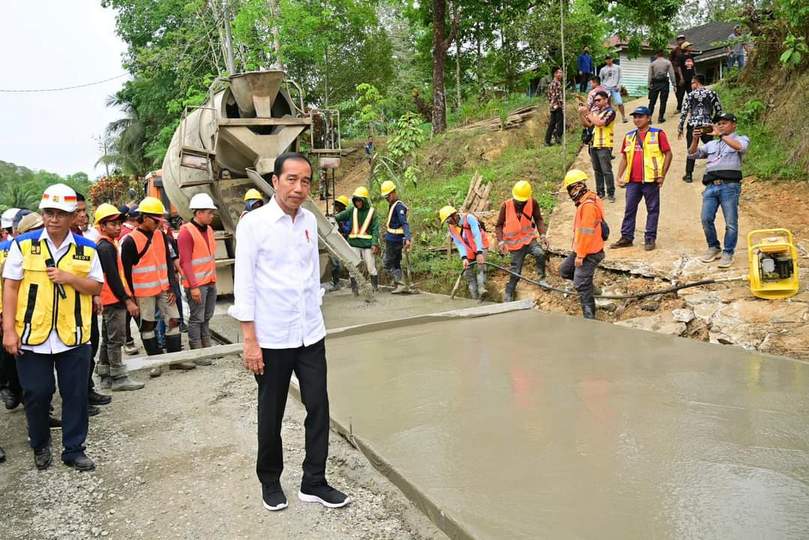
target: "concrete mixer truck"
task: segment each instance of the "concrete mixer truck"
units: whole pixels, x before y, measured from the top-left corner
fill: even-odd
[[[243,195],[249,188],[256,188],[270,198],[274,192],[270,181],[275,158],[285,151],[303,151],[311,156],[315,169],[326,170],[339,166],[340,148],[339,115],[333,111],[305,108],[301,89],[280,70],[241,73],[214,82],[205,103],[198,107],[186,110],[172,139],[164,160],[159,183],[167,198],[182,218],[188,220],[193,216],[187,205],[195,193],[208,193],[216,202],[220,210],[215,224],[217,245],[217,285],[222,294],[232,293],[232,271],[235,249],[234,235],[239,216],[243,209]],[[313,201],[309,200],[304,206],[317,216],[321,257],[321,273],[326,276],[331,256],[336,258],[362,286],[363,295],[370,297],[371,287],[358,270],[361,260]]]

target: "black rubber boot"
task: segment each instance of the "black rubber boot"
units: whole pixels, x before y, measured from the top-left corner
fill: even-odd
[[[371,275],[370,278],[374,292],[378,292],[379,280],[379,276],[377,275]]]
[[[143,345],[146,352],[149,356],[162,354],[162,350],[160,348],[156,337],[152,337],[154,338],[142,339]]]
[[[175,335],[165,335],[166,347],[166,353],[178,352],[182,350],[182,338],[180,333]]]
[[[536,270],[540,281],[544,280],[546,276],[546,265],[547,255],[543,255],[545,256],[537,257],[536,262]]]
[[[596,319],[596,314],[595,316],[596,311],[595,300],[593,299],[588,302],[582,301],[582,307],[583,317],[586,319]]]
[[[350,280],[350,285],[354,296],[359,296],[359,293],[358,284],[355,278],[351,277]]]

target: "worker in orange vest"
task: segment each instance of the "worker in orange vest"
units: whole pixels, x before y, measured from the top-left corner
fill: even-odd
[[[517,274],[521,273],[525,257],[530,254],[535,260],[537,273],[540,280],[544,280],[545,274],[547,241],[545,237],[545,227],[537,201],[533,198],[532,187],[529,182],[523,180],[517,182],[512,188],[512,198],[507,200],[502,204],[495,230],[499,251],[504,254],[507,250],[511,256],[511,271]],[[506,287],[504,294],[504,302],[511,302],[520,277],[512,275]]]
[[[447,223],[450,235],[462,259],[470,294],[473,299],[483,299],[487,294],[485,264],[486,254],[489,247],[488,235],[482,225],[473,213],[461,214],[452,206],[445,206],[439,210],[439,217],[442,224]],[[473,268],[472,262],[476,263],[477,269]]]
[[[96,371],[101,380],[101,387],[115,391],[132,391],[142,389],[145,385],[129,378],[122,359],[122,348],[125,343],[127,314],[138,318],[139,309],[124,276],[124,272],[118,248],[118,238],[124,216],[115,206],[107,203],[100,204],[94,214],[96,229],[98,233],[97,250],[104,275],[104,282],[100,296],[102,307],[102,319],[100,353]]]
[[[189,345],[192,350],[211,346],[209,323],[213,315],[217,296],[216,283],[215,240],[212,225],[217,207],[208,193],[197,193],[190,199],[189,208],[193,213],[192,220],[181,226],[178,238],[179,259],[183,277],[182,283],[189,301],[190,318],[188,324]],[[211,359],[195,359],[196,365],[211,365]]]
[[[162,354],[155,332],[157,308],[167,323],[166,337],[166,352],[176,352],[182,350],[178,308],[173,290],[177,278],[172,266],[168,240],[161,228],[162,221],[165,210],[161,201],[153,197],[145,197],[139,205],[138,227],[123,239],[121,246],[121,258],[127,282],[137,301],[140,313],[140,329],[142,342],[148,355]],[[196,367],[193,362],[171,363],[170,369],[190,370]],[[155,368],[149,374],[153,377],[161,376],[161,368]]]
[[[595,306],[593,278],[596,268],[605,257],[603,249],[605,241],[609,233],[609,229],[604,219],[604,212],[602,200],[586,187],[587,175],[582,170],[571,169],[564,178],[563,186],[577,207],[574,222],[573,252],[564,260],[560,267],[560,275],[565,279],[572,280],[580,298],[584,318],[595,319]]]

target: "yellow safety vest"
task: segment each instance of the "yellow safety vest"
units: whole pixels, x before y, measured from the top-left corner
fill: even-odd
[[[2,273],[4,266],[5,260],[7,256],[8,248],[10,245],[10,241],[0,242],[0,313],[2,313],[3,303],[3,282]]]
[[[358,222],[358,217],[359,209],[355,207],[353,211],[352,222],[352,229],[349,235],[350,239],[356,238],[363,239],[372,239],[372,235],[367,233],[369,227],[374,213],[374,207],[370,208],[364,221],[360,229]]]
[[[387,229],[387,232],[391,234],[404,235],[404,230],[402,227],[396,228],[391,228],[391,221],[395,210],[397,206],[401,201],[397,199],[390,207],[386,225]]]
[[[650,183],[654,182],[663,175],[663,170],[664,156],[659,144],[659,134],[661,130],[657,128],[650,128],[646,134],[642,143],[644,164],[644,173],[643,182]],[[626,169],[624,173],[624,181],[629,182],[634,159],[636,143],[637,128],[625,134],[624,147],[626,155]]]
[[[614,129],[615,121],[613,120],[610,124],[603,126],[594,126],[592,146],[595,148],[613,148],[614,142]]]
[[[20,284],[16,315],[16,329],[22,344],[33,346],[45,343],[55,326],[58,337],[67,346],[76,346],[87,343],[90,339],[92,310],[92,296],[78,293],[74,288],[66,284],[62,285],[66,298],[61,298],[54,283],[48,278],[46,261],[53,260],[57,268],[80,277],[88,277],[96,253],[95,244],[79,236],[74,235],[75,243],[71,243],[67,252],[57,261],[53,259],[46,241],[40,239],[41,231],[35,231],[17,238],[23,260],[23,277]]]

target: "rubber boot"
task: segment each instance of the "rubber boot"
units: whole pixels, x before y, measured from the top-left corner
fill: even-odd
[[[503,302],[511,302],[513,301],[514,293],[514,287],[513,287],[510,281],[506,286],[503,297]]]
[[[355,278],[351,277],[350,280],[350,284],[352,292],[354,296],[359,296],[359,293],[358,284]]]
[[[536,271],[538,275],[540,281],[544,281],[546,277],[546,265],[547,255],[541,257],[537,257],[536,262]]]
[[[487,296],[488,292],[486,286],[486,273],[482,270],[478,270],[477,275],[477,288],[479,292],[479,297],[481,300]]]
[[[401,270],[393,269],[395,270],[390,271],[394,281],[394,289],[390,292],[393,294],[400,294],[406,292],[407,288],[402,281],[402,274]]]
[[[112,391],[133,391],[138,390],[144,388],[145,384],[136,382],[129,378],[128,374],[123,374],[125,375],[115,378],[111,378],[111,387]]]
[[[379,276],[377,275],[371,275],[370,278],[374,292],[378,292],[379,280]]]
[[[476,280],[472,279],[473,280],[468,280],[468,287],[470,294],[471,298],[475,300],[479,300],[480,296],[478,288],[478,284]]]
[[[202,346],[203,348],[207,348],[212,346],[210,336],[201,336],[201,340]]]
[[[597,319],[595,314],[596,310],[595,301],[593,298],[590,302],[581,301],[582,307],[583,317],[586,319]]]
[[[158,341],[156,337],[146,338],[142,339],[143,345],[146,352],[149,356],[155,355],[162,354],[162,351],[159,346]]]

